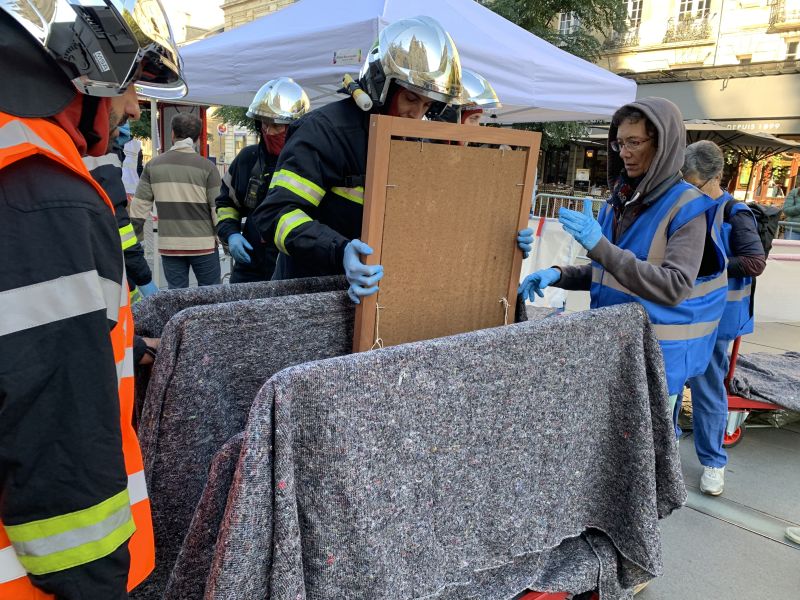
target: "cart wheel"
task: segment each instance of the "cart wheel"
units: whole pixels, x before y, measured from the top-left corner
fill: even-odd
[[[724,448],[731,448],[735,446],[740,443],[744,435],[745,431],[745,425],[743,422],[733,433],[729,435],[726,430],[725,434],[724,432],[723,445]]]

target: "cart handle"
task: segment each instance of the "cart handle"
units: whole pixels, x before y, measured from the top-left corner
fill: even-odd
[[[734,341],[731,354],[729,368],[727,375],[724,382],[726,390],[728,391],[730,383],[733,378],[735,372],[736,364],[738,358],[740,345],[741,341],[741,336],[737,336]]]

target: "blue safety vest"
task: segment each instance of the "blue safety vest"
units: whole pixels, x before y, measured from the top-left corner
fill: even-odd
[[[752,333],[754,329],[754,319],[751,311],[752,277],[728,278],[727,304],[719,325],[718,339],[725,340],[731,340],[741,335]],[[721,230],[723,244],[727,257],[732,257],[731,238],[732,228],[730,223],[724,221],[724,209],[729,200],[733,203],[728,218],[742,211],[749,212],[755,224],[755,218],[749,208],[743,202],[736,202],[731,195],[726,192],[718,200],[718,215],[717,220],[722,223]]]
[[[592,261],[591,307],[595,308],[637,301],[646,309],[663,353],[669,394],[681,393],[687,379],[704,372],[710,359],[716,337],[718,324],[724,310],[727,290],[726,260],[719,230],[719,223],[715,221],[717,204],[688,183],[681,181],[648,207],[614,243],[620,248],[631,251],[638,259],[660,266],[663,262],[668,239],[681,227],[699,215],[706,213],[710,235],[717,251],[718,267],[717,273],[696,279],[691,295],[676,306],[667,306],[637,296],[623,285],[599,263]],[[610,240],[614,240],[614,216],[612,207],[606,203],[598,217],[604,235]]]

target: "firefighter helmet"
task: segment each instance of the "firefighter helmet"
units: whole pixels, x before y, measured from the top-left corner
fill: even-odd
[[[289,77],[280,77],[269,81],[262,86],[254,97],[247,112],[247,117],[260,120],[270,120],[275,123],[288,124],[300,118],[310,110],[310,100],[302,87]]]
[[[458,52],[452,39],[437,21],[429,17],[419,16],[397,21],[384,28],[369,53],[360,75],[360,83],[376,105],[382,106],[386,102],[391,83],[394,82],[414,92],[438,102],[448,104],[459,103],[462,95],[461,68]]]
[[[496,109],[502,107],[497,95],[489,82],[482,76],[466,68],[462,68],[462,80],[464,91],[462,98],[461,110],[466,111],[482,109]]]
[[[167,17],[159,0],[96,0],[90,3],[83,0],[0,0],[0,9],[12,17],[40,44],[65,72],[79,92],[92,96],[113,96],[121,94],[132,84],[136,84],[138,92],[151,97],[165,99],[176,99],[184,96],[187,88],[183,77],[181,61]]]

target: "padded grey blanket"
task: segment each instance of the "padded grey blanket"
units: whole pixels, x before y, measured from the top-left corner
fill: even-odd
[[[347,288],[346,281],[343,276],[312,278],[198,287],[170,290],[163,290],[134,304],[132,308],[136,334],[146,337],[160,337],[165,325],[175,314],[189,307],[271,297],[342,290]]]
[[[771,402],[795,411],[800,411],[800,352],[787,352],[783,354],[754,353],[745,355],[739,355],[730,391],[738,395],[751,399]]]
[[[348,288],[344,276],[332,277],[310,278],[290,280],[197,287],[183,289],[165,290],[144,299],[132,306],[135,331],[139,336],[160,338],[167,322],[180,311],[191,307],[263,298],[341,290]],[[137,368],[135,387],[135,421],[138,422],[152,371],[149,367]]]
[[[192,600],[202,600],[206,583],[213,559],[214,550],[235,468],[241,449],[244,433],[239,433],[228,441],[215,455],[210,467],[207,482],[171,573],[163,597],[169,599]]]
[[[328,292],[227,303],[189,308],[173,316],[164,330],[139,429],[139,435],[152,507],[157,559],[154,574],[131,595],[136,600],[160,598],[207,480],[208,469],[215,454],[227,440],[244,429],[248,412],[258,390],[270,376],[284,368],[301,363],[345,354],[351,351],[354,310],[345,292]]]
[[[278,373],[263,386],[250,412],[241,455],[230,494],[207,591],[207,598],[288,600],[348,598],[435,599],[453,598],[500,599],[542,581],[550,551],[589,529],[603,534],[611,544],[600,548],[604,598],[625,597],[625,589],[662,573],[659,520],[684,503],[685,494],[668,406],[661,353],[643,309],[636,303],[299,365]]]

